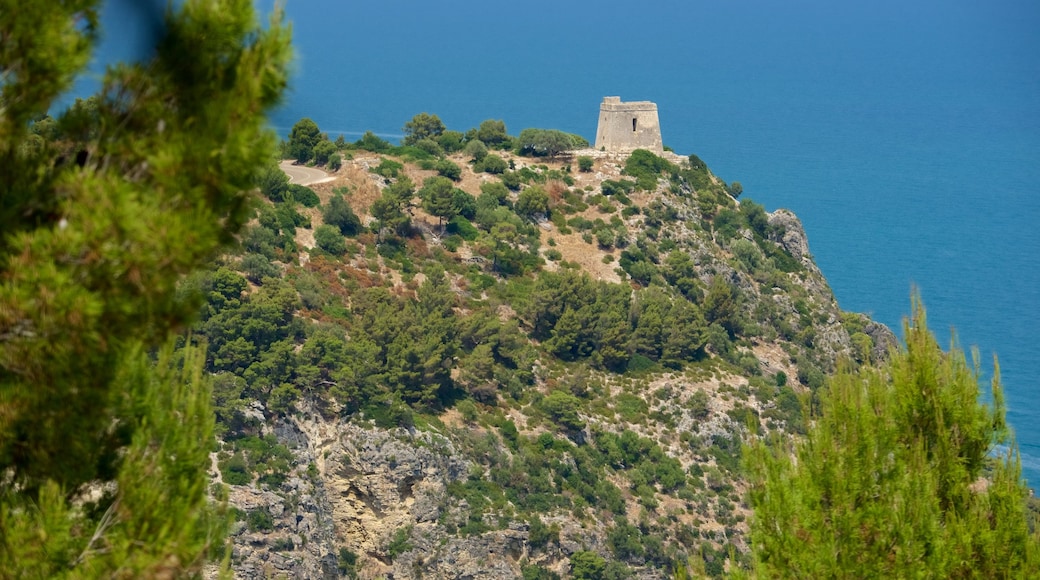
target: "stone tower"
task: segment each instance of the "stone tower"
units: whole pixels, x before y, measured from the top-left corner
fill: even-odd
[[[629,152],[636,149],[646,149],[659,154],[663,152],[663,146],[656,103],[647,101],[629,102],[621,102],[620,97],[608,95],[601,104],[595,144],[595,148],[611,152]]]

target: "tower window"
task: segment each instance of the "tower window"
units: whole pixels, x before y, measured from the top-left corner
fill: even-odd
[[[636,130],[637,124],[637,120],[638,119],[634,118],[632,120],[632,129],[634,133]]]

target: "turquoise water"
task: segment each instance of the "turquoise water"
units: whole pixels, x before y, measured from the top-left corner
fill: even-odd
[[[352,139],[368,129],[393,138],[416,112],[437,113],[451,129],[464,130],[487,118],[502,118],[513,134],[528,126],[558,128],[593,138],[599,103],[604,95],[658,102],[665,143],[681,153],[697,153],[724,179],[742,181],[746,195],[770,208],[789,207],[803,219],[814,255],[844,309],[867,312],[898,331],[913,285],[921,289],[933,330],[945,342],[955,327],[960,345],[978,347],[986,374],[999,354],[1011,422],[1017,432],[1027,479],[1040,482],[1040,345],[1040,196],[1040,4],[1027,0],[881,1],[851,4],[817,0],[650,1],[643,3],[608,1],[495,3],[476,1],[350,3],[287,0],[299,57],[291,96],[272,122],[284,135],[297,119],[308,115],[333,137],[341,133]],[[114,37],[131,36],[115,16]]]

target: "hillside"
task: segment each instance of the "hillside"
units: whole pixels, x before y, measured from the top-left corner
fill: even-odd
[[[232,565],[238,577],[479,578],[663,578],[681,567],[712,576],[746,562],[748,505],[740,466],[741,442],[771,433],[802,433],[802,411],[841,359],[854,366],[881,358],[894,340],[890,330],[860,314],[842,312],[811,255],[801,223],[789,210],[768,213],[713,174],[698,158],[638,151],[628,158],[584,149],[557,158],[524,156],[492,145],[487,155],[392,146],[368,134],[359,143],[341,146],[342,165],[312,191],[288,186],[274,167],[261,185],[266,194],[240,249],[195,282],[209,299],[195,335],[207,341],[221,440],[213,456],[213,481],[223,483],[238,520],[232,531]]]

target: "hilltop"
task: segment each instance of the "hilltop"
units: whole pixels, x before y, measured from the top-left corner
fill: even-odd
[[[233,566],[239,576],[438,578],[667,577],[679,566],[713,576],[746,561],[748,510],[740,464],[741,442],[774,433],[787,436],[804,431],[802,413],[840,359],[852,365],[877,361],[895,341],[888,329],[865,316],[841,311],[812,257],[798,217],[785,209],[769,213],[718,177],[695,155],[614,154],[572,147],[552,155],[524,155],[502,126],[503,141],[480,147],[436,147],[423,143],[394,147],[370,134],[326,157],[331,180],[305,188],[289,185],[273,163],[261,184],[265,197],[237,255],[230,255],[196,283],[210,297],[197,333],[207,339],[221,438],[212,476],[225,484],[240,521],[233,527]]]

